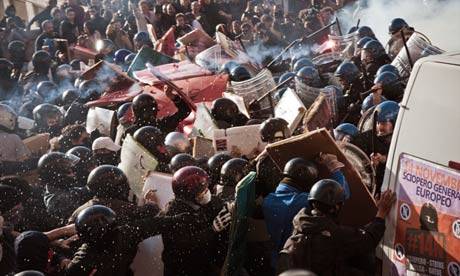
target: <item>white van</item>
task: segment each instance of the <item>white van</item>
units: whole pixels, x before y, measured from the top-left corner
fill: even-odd
[[[418,60],[412,70],[398,116],[388,156],[382,190],[391,189],[397,193],[397,201],[386,223],[387,228],[383,244],[383,275],[460,275],[460,52],[431,56]]]

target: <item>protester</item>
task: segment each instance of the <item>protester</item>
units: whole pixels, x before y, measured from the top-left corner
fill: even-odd
[[[16,6],[9,5],[1,22],[0,68],[0,267],[1,275],[107,275],[140,275],[137,260],[146,258],[167,275],[339,275],[376,274],[378,258],[373,254],[385,231],[385,219],[392,207],[393,195],[384,182],[391,142],[407,80],[400,77],[400,66],[391,63],[415,30],[403,18],[396,18],[383,28],[390,33],[387,49],[376,38],[378,26],[353,26],[345,39],[335,21],[336,16],[350,16],[344,1],[289,1],[283,6],[267,0],[253,1],[180,0],[174,1],[69,0],[62,3],[50,0],[44,10],[27,22],[16,14]],[[377,210],[375,219],[368,215],[369,225],[351,229],[342,218],[342,209],[357,205],[353,219],[363,221],[364,214]],[[424,208],[423,229],[441,229],[428,225],[437,214],[433,206],[427,204]],[[292,47],[281,55],[281,49],[292,42]],[[352,19],[340,22],[348,28]]]

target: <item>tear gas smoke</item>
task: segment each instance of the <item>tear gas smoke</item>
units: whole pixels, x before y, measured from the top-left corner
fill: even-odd
[[[379,40],[385,45],[390,38],[388,31],[388,26],[392,19],[398,17],[405,19],[407,23],[417,31],[423,33],[431,40],[432,44],[446,51],[456,51],[460,50],[460,38],[458,35],[460,32],[460,0],[406,0],[402,1],[398,0],[369,0],[367,1],[360,1],[356,10],[356,5],[345,7],[339,14],[339,17],[344,33],[360,19],[360,26],[366,25],[372,28]]]

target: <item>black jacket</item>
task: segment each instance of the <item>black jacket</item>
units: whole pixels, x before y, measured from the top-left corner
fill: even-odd
[[[378,244],[382,238],[385,230],[385,220],[376,217],[371,223],[360,229],[339,225],[332,219],[321,214],[311,214],[304,207],[296,216],[293,221],[294,229],[292,236],[289,238],[280,254],[279,267],[279,271],[296,268],[308,269],[319,275],[373,275],[368,271],[364,271],[361,266],[354,261],[358,260],[363,260],[366,255],[372,254]]]
[[[70,263],[67,267],[63,275],[70,276],[75,276],[88,275],[95,270],[95,276],[122,276],[133,275],[130,266],[137,252],[137,247],[140,242],[150,237],[160,234],[164,235],[172,232],[176,235],[180,237],[186,236],[189,231],[193,233],[199,229],[184,227],[191,225],[193,222],[200,223],[199,218],[189,213],[183,213],[177,216],[166,217],[154,216],[115,228],[104,240],[100,240],[94,243],[84,243],[74,255]]]
[[[212,230],[212,222],[224,205],[219,199],[213,197],[210,203],[205,206],[200,207],[190,202],[178,199],[176,199],[170,202],[165,213],[168,216],[172,216],[186,212],[190,212],[196,216],[198,220],[192,221],[187,225],[181,226],[191,230],[183,235],[178,235],[174,229],[162,235],[164,246],[162,257],[164,264],[164,276],[183,276],[187,275],[189,276],[200,275],[204,276],[211,275],[219,275],[217,267],[221,266],[223,259],[219,258],[227,252],[219,252],[219,245],[221,242],[219,235]]]
[[[161,119],[152,118],[150,122],[141,121],[137,121],[125,131],[125,137],[127,134],[134,135],[135,131],[144,126],[153,126],[159,128],[163,133],[167,134],[167,133],[175,131],[181,121],[187,117],[190,114],[191,110],[185,101],[180,97],[176,96],[173,101],[176,106],[178,110],[175,114]]]

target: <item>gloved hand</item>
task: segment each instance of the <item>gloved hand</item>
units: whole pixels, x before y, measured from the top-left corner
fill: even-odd
[[[327,167],[330,172],[332,173],[345,166],[344,164],[339,161],[338,161],[336,156],[332,154],[329,154],[321,153],[318,162],[319,160],[319,163]]]
[[[221,232],[228,228],[230,224],[232,219],[230,209],[228,205],[225,205],[215,218],[212,225],[213,230],[217,233]]]

